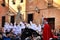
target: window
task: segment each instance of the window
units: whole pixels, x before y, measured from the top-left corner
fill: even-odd
[[[12,0],[13,4],[15,4],[15,0]]]
[[[4,8],[5,6],[5,0],[3,0],[3,3],[1,4]]]
[[[52,3],[48,3],[48,8],[53,7]]]
[[[48,8],[54,7],[53,6],[53,0],[49,1],[48,2]]]
[[[4,27],[5,21],[5,16],[2,16],[2,27]]]
[[[23,0],[21,0],[21,3],[23,3]]]
[[[10,18],[10,22],[14,25],[15,20],[15,16],[11,16]]]

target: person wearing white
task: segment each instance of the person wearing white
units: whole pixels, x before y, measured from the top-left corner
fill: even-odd
[[[16,34],[18,34],[16,32],[17,26],[15,22],[13,28],[13,33]]]
[[[21,29],[24,29],[25,27],[25,26],[23,22],[20,22],[21,25]]]
[[[9,25],[9,29],[8,27],[9,31],[12,29],[13,29],[13,24],[11,22]]]
[[[18,24],[16,30],[17,35],[20,34],[21,34],[21,28],[20,24]]]
[[[6,29],[9,33],[9,23],[7,22],[5,22],[4,29],[4,34],[6,31]]]
[[[20,22],[18,25],[14,24],[14,29],[13,30],[14,34],[19,35],[17,34],[21,34],[22,29],[25,28],[25,27],[23,23],[24,22]]]
[[[32,29],[36,31],[37,31],[37,25],[34,23],[32,23],[30,27]]]
[[[31,26],[33,24],[31,20],[30,22]]]
[[[38,24],[37,29],[38,33],[41,34],[41,26],[42,25]]]
[[[20,28],[19,27],[21,26],[14,24],[13,33],[16,35],[18,35],[20,31]]]

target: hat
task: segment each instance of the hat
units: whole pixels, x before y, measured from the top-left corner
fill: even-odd
[[[48,19],[49,18],[45,18],[43,19],[47,21]]]

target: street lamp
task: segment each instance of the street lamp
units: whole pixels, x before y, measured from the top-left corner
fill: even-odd
[[[35,11],[38,13],[40,13],[40,9],[37,7],[36,6]]]

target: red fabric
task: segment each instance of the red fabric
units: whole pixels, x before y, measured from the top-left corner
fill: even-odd
[[[43,40],[49,40],[50,38],[54,38],[53,37],[50,26],[47,24],[44,25],[43,34]]]
[[[47,21],[48,19],[49,18],[45,18],[43,19]]]

